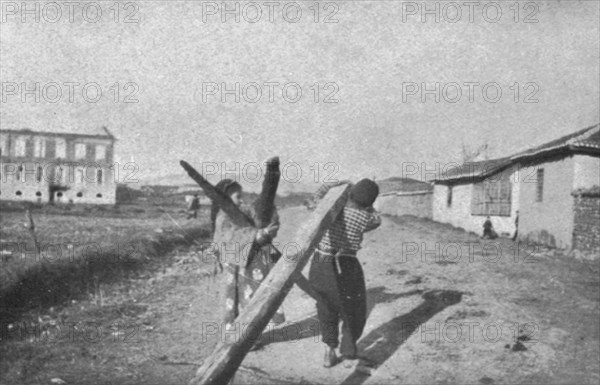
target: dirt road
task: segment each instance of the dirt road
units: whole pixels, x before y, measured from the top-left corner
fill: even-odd
[[[409,217],[396,218],[386,217],[380,229],[367,235],[360,256],[367,277],[369,316],[365,331],[359,345],[363,353],[379,365],[370,373],[340,364],[328,370],[321,366],[322,352],[313,300],[294,287],[284,304],[288,323],[263,334],[266,346],[248,355],[235,379],[238,384],[334,384],[502,384],[531,383],[596,384],[600,381],[599,282],[599,263],[581,262],[554,252],[503,240],[482,242],[474,235],[433,222]],[[61,322],[93,322],[105,335],[86,339],[82,333],[52,342],[22,339],[2,342],[2,383],[50,384],[51,379],[60,379],[69,384],[184,384],[192,377],[198,363],[210,354],[218,338],[220,276],[214,281],[206,276],[211,267],[196,261],[197,254],[183,250],[167,255],[160,267],[121,284],[106,287],[103,307],[86,299],[54,310],[40,309],[27,315],[30,319],[44,315]],[[289,244],[299,223],[308,215],[303,208],[291,208],[282,211],[282,228],[278,240],[282,245]],[[116,323],[122,330],[110,329]]]

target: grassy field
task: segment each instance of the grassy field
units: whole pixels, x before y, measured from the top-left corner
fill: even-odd
[[[0,225],[0,238],[2,242],[2,264],[0,268],[0,303],[3,321],[9,322],[18,317],[20,312],[32,307],[51,306],[72,299],[92,296],[100,298],[102,293],[101,287],[111,282],[116,282],[146,268],[167,252],[177,247],[190,247],[208,234],[208,210],[201,212],[198,220],[187,220],[185,206],[158,206],[147,204],[143,205],[101,206],[29,206],[34,221],[39,250],[36,248],[25,213],[25,207],[11,207],[3,209]]]

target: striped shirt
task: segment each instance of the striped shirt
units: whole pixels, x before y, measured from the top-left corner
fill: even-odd
[[[357,252],[361,247],[364,232],[372,230],[378,227],[381,223],[381,219],[377,213],[353,207],[346,206],[332,225],[324,234],[317,248],[323,253],[333,255],[339,252],[342,255],[355,256]]]

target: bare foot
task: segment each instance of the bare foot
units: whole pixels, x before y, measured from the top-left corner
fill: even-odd
[[[335,349],[328,346],[325,349],[323,364],[324,367],[329,368],[337,364],[338,362],[338,358],[335,352]]]

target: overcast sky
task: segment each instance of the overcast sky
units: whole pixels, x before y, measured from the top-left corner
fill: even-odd
[[[40,3],[40,22],[30,13],[22,23],[20,3],[2,2],[0,77],[3,83],[1,129],[28,127],[38,131],[57,124],[83,131],[88,127],[106,125],[118,139],[115,159],[123,163],[133,159],[140,167],[141,182],[181,172],[178,162],[182,158],[199,167],[202,162],[259,162],[272,155],[279,155],[283,163],[294,162],[304,169],[303,178],[314,180],[314,167],[321,169],[320,179],[334,168],[324,169],[328,163],[335,163],[339,178],[367,176],[381,178],[402,175],[402,163],[433,164],[460,161],[462,143],[472,148],[488,142],[490,156],[504,156],[599,122],[600,99],[599,1],[499,2],[500,16],[495,5],[460,6],[461,16],[446,2],[438,2],[441,17],[437,23],[434,15],[421,15],[422,8],[435,9],[436,3],[375,1],[321,3],[319,15],[315,14],[314,2],[297,2],[303,14],[298,17],[296,5],[284,1],[272,9],[257,1],[263,13],[257,23],[256,8],[240,3],[239,23],[220,9],[221,2],[145,1],[129,5],[122,2],[118,16],[113,1],[96,2],[103,13],[95,23],[95,6],[87,8],[87,22],[82,16],[82,6],[73,9],[73,23],[69,19],[69,7],[60,4],[62,15],[57,16],[55,7]],[[37,81],[40,89],[53,82],[61,84],[62,95],[56,103],[55,87],[47,86],[38,103],[30,94],[23,103],[20,88],[13,96],[12,82],[33,88]],[[231,94],[223,103],[219,89],[212,96],[202,92],[213,83],[233,89],[240,83],[239,104]],[[100,101],[85,101],[81,85],[94,83],[102,88]],[[422,83],[432,90],[439,86],[439,103],[431,93],[422,102]],[[68,98],[69,82],[76,82],[74,100]],[[269,99],[269,82],[275,82],[272,103]],[[258,99],[253,83],[260,84],[262,95]],[[91,100],[96,96],[92,86],[86,95]],[[294,102],[298,85],[303,94]],[[287,21],[281,14],[287,4]],[[281,91],[287,85],[287,101]],[[494,102],[498,88],[503,94]],[[463,96],[456,96],[457,83]],[[469,101],[469,84],[474,93]],[[121,92],[114,92],[117,81]]]

